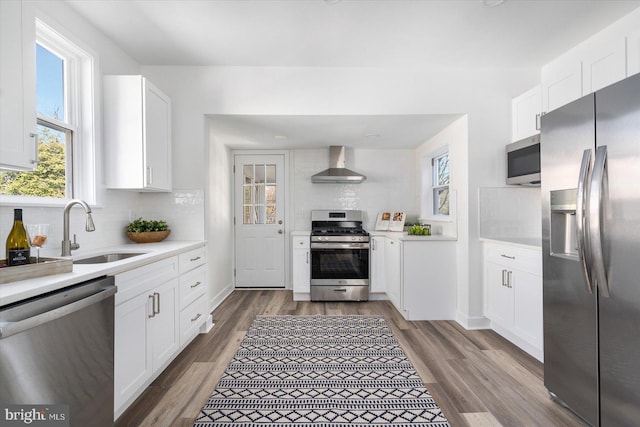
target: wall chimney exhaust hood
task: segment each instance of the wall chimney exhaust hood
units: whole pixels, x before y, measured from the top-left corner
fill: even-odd
[[[345,151],[346,151],[344,146],[330,146],[330,161],[329,168],[312,176],[311,179],[313,183],[360,183],[366,179],[366,176],[353,171],[346,168]]]

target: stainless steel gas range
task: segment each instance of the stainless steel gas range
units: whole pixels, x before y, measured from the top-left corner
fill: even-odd
[[[363,212],[356,210],[314,210],[311,214],[312,221],[311,242],[311,301],[367,301],[369,294],[369,233],[362,228]]]

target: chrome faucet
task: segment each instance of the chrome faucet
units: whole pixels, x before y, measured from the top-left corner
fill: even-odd
[[[61,256],[71,256],[71,250],[77,250],[80,246],[76,241],[75,233],[73,244],[70,240],[69,235],[69,216],[70,210],[76,203],[82,206],[87,216],[85,228],[87,232],[95,231],[95,226],[91,214],[91,209],[87,203],[78,199],[73,199],[66,204],[63,213],[63,231],[62,252]]]

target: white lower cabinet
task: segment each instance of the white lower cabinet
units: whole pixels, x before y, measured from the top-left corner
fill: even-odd
[[[542,361],[543,353],[543,297],[541,252],[538,250],[484,242],[484,282],[486,294],[485,312],[487,317],[491,320],[491,328],[536,358]]]
[[[310,297],[310,277],[311,273],[310,268],[310,237],[308,236],[293,236],[292,241],[292,283],[294,298],[294,300],[308,300]]]
[[[206,270],[206,247],[200,247],[166,259],[115,275],[117,290],[115,301],[114,415],[115,421],[126,409],[200,331],[208,316],[206,300],[207,277]]]
[[[385,238],[380,236],[371,236],[370,241],[370,270],[369,274],[370,290],[371,293],[381,293],[386,292],[385,245]]]
[[[371,236],[376,243],[371,248],[371,268],[372,292],[385,292],[390,301],[407,320],[451,320],[455,318],[456,296],[455,240],[405,239],[393,236],[389,232],[388,235]]]
[[[122,413],[128,404],[135,399],[155,372],[164,367],[179,350],[178,315],[178,260],[176,256],[168,259],[147,265],[115,276],[118,291],[116,295],[115,318],[114,401],[116,419]]]
[[[401,300],[401,283],[402,279],[401,274],[401,241],[389,238],[385,238],[384,253],[384,268],[386,283],[386,292],[389,299],[399,311],[403,312]]]

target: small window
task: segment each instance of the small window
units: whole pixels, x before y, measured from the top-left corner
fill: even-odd
[[[450,183],[449,157],[447,152],[436,157],[432,157],[432,186],[433,214],[441,216],[448,216],[450,212],[450,191],[449,187]]]
[[[0,172],[0,195],[16,197],[15,201],[21,203],[25,201],[35,203],[60,202],[80,196],[89,201],[94,201],[95,189],[91,187],[95,181],[93,165],[87,161],[94,153],[93,118],[91,114],[81,115],[81,111],[92,111],[93,95],[92,80],[93,58],[74,44],[40,21],[36,19],[36,87],[38,164],[35,170],[26,172]],[[81,178],[78,174],[78,170],[74,170],[74,165],[85,172]]]

